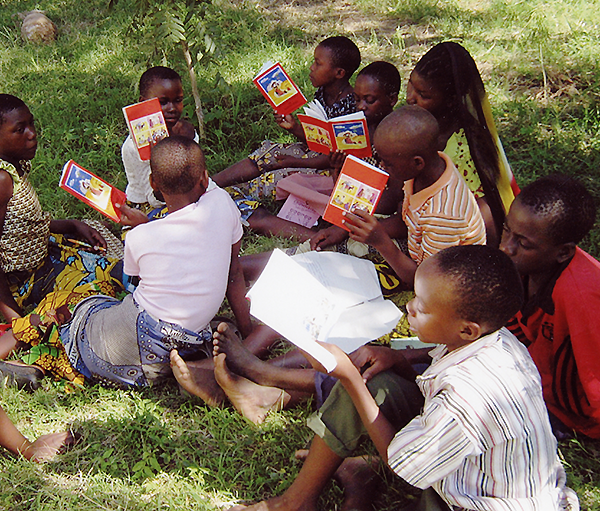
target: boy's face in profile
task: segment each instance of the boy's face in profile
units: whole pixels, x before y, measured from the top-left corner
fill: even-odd
[[[310,79],[312,85],[317,88],[328,85],[339,78],[338,74],[340,70],[340,68],[334,65],[331,52],[328,48],[318,45],[314,52],[314,60],[310,68],[309,81]]]
[[[500,249],[509,256],[522,276],[546,273],[553,270],[559,262],[562,245],[555,244],[548,234],[550,225],[550,219],[535,213],[529,207],[522,205],[517,197],[513,202],[505,221],[500,245]]]
[[[398,140],[397,134],[392,134],[385,130],[380,126],[375,132],[373,141],[377,154],[380,158],[384,168],[390,174],[390,181],[388,186],[397,186],[402,187],[404,182],[413,179],[419,175],[421,169],[417,167],[412,149],[405,143],[401,140]]]
[[[175,80],[164,79],[154,81],[148,89],[145,96],[140,98],[142,100],[147,100],[155,97],[159,99],[164,117],[169,131],[178,123],[183,111],[183,98],[184,100],[182,85],[181,81]]]
[[[0,127],[0,155],[9,162],[15,164],[22,160],[30,160],[34,158],[37,148],[37,133],[35,127],[33,116],[27,107],[22,107],[6,112],[3,117],[3,121]]]
[[[365,75],[359,75],[356,80],[354,91],[355,98],[358,111],[363,111],[369,125],[376,125],[392,111],[393,107],[397,101],[397,96],[386,93],[380,83],[371,76]]]
[[[456,293],[451,279],[441,274],[435,261],[435,255],[424,261],[417,270],[414,283],[415,298],[407,303],[408,320],[410,327],[423,343],[445,344],[450,352],[468,343],[464,341],[460,335],[465,321],[458,316],[454,306]]]

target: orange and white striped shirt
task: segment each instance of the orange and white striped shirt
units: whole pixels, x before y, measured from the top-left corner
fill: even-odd
[[[402,208],[402,217],[408,229],[408,247],[411,258],[418,264],[428,257],[450,246],[486,243],[486,234],[484,221],[474,196],[458,172],[448,156],[441,152],[438,154],[444,159],[446,166],[444,173],[433,185],[413,194],[413,179],[404,183],[404,200]]]

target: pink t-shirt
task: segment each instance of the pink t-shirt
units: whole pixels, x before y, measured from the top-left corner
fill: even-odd
[[[124,269],[126,274],[140,277],[140,283],[133,295],[138,304],[155,318],[174,323],[196,332],[206,327],[217,312],[225,296],[228,280],[232,245],[238,242],[243,234],[239,211],[226,191],[216,187],[205,192],[198,201],[161,219],[137,226],[128,233],[125,246]]]

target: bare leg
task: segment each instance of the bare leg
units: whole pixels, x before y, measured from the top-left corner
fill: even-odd
[[[252,511],[317,511],[317,501],[323,489],[333,476],[343,460],[332,451],[320,437],[316,436],[313,440],[306,460],[300,472],[292,484],[283,495],[262,502],[249,507],[237,506],[229,511],[234,511],[245,509]]]
[[[252,160],[245,158],[213,176],[212,179],[219,187],[225,187],[249,181],[259,176],[261,172],[258,168],[257,164]]]
[[[11,331],[8,331],[0,336],[0,359],[4,360],[9,355],[15,350],[17,343],[16,339]]]
[[[191,394],[201,398],[210,406],[221,406],[225,400],[225,394],[215,379],[214,370],[214,364],[212,359],[207,359],[199,361],[191,361],[186,363],[180,356],[176,350],[172,350],[170,356],[171,360],[170,364],[174,375],[177,381],[182,388]]]
[[[229,367],[235,372],[259,384],[293,391],[307,392],[314,394],[315,390],[314,376],[315,372],[313,369],[290,369],[279,367],[277,365],[262,361],[251,353],[225,323],[221,323],[213,335],[214,343],[214,355],[226,353]]]
[[[240,261],[246,283],[256,281],[267,264],[272,252],[265,252],[257,254],[253,254],[240,257]]]
[[[500,236],[496,227],[492,213],[491,209],[485,197],[481,197],[477,199],[477,203],[483,217],[486,229],[486,234],[487,240],[486,245],[498,248],[500,241]]]
[[[278,217],[272,214],[263,207],[258,207],[248,219],[250,228],[257,233],[267,236],[276,236],[288,238],[293,238],[301,242],[308,240],[316,233],[308,228]]]
[[[259,358],[263,358],[269,354],[269,349],[275,341],[282,337],[275,331],[266,325],[261,325],[253,329],[252,333],[242,342],[249,352]]]
[[[270,411],[283,409],[291,397],[284,391],[277,388],[259,385],[247,379],[229,372],[226,362],[226,355],[222,353],[215,357],[215,377],[217,382],[222,388],[232,404],[242,415],[257,424],[262,423]]]
[[[54,457],[60,450],[73,444],[74,438],[70,432],[62,432],[45,435],[32,442],[26,439],[18,430],[10,420],[4,410],[0,407],[0,445],[14,453],[23,455],[26,459],[37,462],[42,462],[47,461]]]

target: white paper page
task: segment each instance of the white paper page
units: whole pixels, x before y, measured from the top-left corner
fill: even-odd
[[[363,302],[375,299],[382,296],[380,287],[374,264],[370,261],[348,255],[331,252],[320,252],[312,251],[307,253],[293,256],[292,259],[302,266],[320,282],[337,296],[341,304],[347,307]]]
[[[266,61],[262,66],[260,70],[259,70],[254,78],[255,79],[259,76],[265,71],[274,65],[275,63],[271,61]]]
[[[339,116],[331,119],[332,120],[345,122],[366,119],[366,118],[363,111],[358,111],[360,112],[356,112],[349,114],[347,114],[343,116]]]
[[[328,118],[327,114],[321,103],[315,100],[313,100],[304,106],[304,114],[327,122]]]

